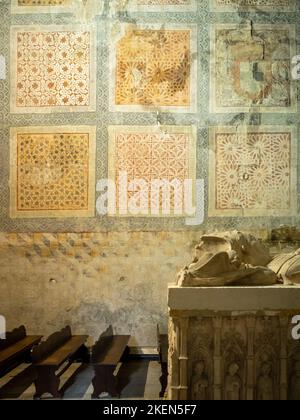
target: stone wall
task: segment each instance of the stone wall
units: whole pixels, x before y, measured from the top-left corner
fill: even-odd
[[[24,322],[30,333],[42,333],[47,335],[69,323],[75,333],[87,333],[96,338],[111,323],[119,333],[129,333],[133,336],[131,347],[156,347],[156,324],[160,324],[161,328],[166,329],[167,317],[167,285],[175,279],[175,274],[191,257],[198,235],[194,233],[172,233],[168,232],[152,233],[65,234],[38,233],[34,234],[2,234],[0,242],[0,281],[1,313],[7,317],[8,329]]]

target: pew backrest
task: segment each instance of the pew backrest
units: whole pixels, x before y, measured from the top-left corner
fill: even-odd
[[[6,334],[6,338],[4,339],[0,339],[0,351],[1,351],[11,346],[17,342],[25,338],[26,336],[26,329],[24,325],[21,326],[17,328],[16,328],[10,332],[7,332]]]
[[[66,326],[61,330],[50,335],[47,340],[43,342],[33,350],[32,355],[32,360],[35,364],[40,362],[45,359],[61,347],[68,341],[72,338],[72,334],[70,326]]]
[[[91,355],[91,363],[97,363],[97,362],[105,353],[110,346],[111,342],[112,344],[114,334],[113,333],[113,329],[111,325],[100,335],[100,336],[98,340],[97,340],[92,348]]]

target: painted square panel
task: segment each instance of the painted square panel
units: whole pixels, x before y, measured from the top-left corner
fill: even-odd
[[[212,127],[210,131],[209,210],[209,216],[288,216],[295,215],[297,211],[297,141],[296,128],[289,126],[250,126],[248,127]]]
[[[110,99],[110,111],[133,112],[170,111],[188,113],[196,111],[197,80],[195,52],[197,51],[195,26],[167,25],[162,28],[154,24],[148,27],[122,24],[119,32],[112,35],[113,40],[110,57],[111,74]]]
[[[11,0],[11,10],[12,14],[18,14],[51,13],[72,13],[72,0]]]
[[[252,10],[256,12],[263,11],[268,11],[270,12],[275,11],[286,12],[290,12],[295,10],[295,0],[211,0],[212,10],[216,12],[223,12],[234,11],[232,12],[241,11],[250,11]]]
[[[82,25],[72,26],[12,26],[11,31],[11,113],[41,113],[64,112],[81,112],[96,111],[96,40],[93,25],[86,26]]]
[[[166,181],[171,183],[176,181],[178,188],[170,188],[170,213],[163,217],[186,217],[183,196],[186,192],[184,185],[186,179],[194,187],[196,176],[196,142],[197,132],[194,126],[163,126],[159,127],[145,126],[109,126],[109,179],[113,181],[116,187],[117,206],[116,215],[131,216],[135,215],[128,210],[134,192],[128,188],[125,198],[121,190],[121,177],[126,180],[127,185],[141,180],[145,188],[141,193],[147,196],[142,198],[146,204],[142,217],[162,216],[162,197],[157,196],[161,193],[152,186],[152,182]],[[182,199],[183,204],[181,213],[175,214],[175,197],[178,193],[177,199]],[[195,204],[195,191],[191,191],[190,202]],[[158,215],[151,211],[158,202],[159,208]],[[125,211],[119,211],[125,201],[127,205]],[[123,201],[120,205],[119,197],[123,197]]]
[[[11,218],[62,217],[90,217],[94,216],[95,196],[95,146],[96,128],[91,126],[65,127],[20,127],[11,129],[10,188],[11,192],[10,207],[10,214]]]
[[[197,11],[197,0],[131,0],[126,7],[129,11],[146,12],[155,12],[159,13],[162,12],[182,12]]]
[[[241,26],[234,24],[217,24],[212,28],[211,37],[211,112],[224,113],[250,112],[271,113],[291,113],[297,110],[296,90],[295,82],[291,80],[291,65],[292,58],[295,54],[295,25],[267,25]]]

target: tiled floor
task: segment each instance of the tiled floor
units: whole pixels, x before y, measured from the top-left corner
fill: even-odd
[[[119,365],[116,370],[121,388],[121,399],[159,399],[160,385],[159,378],[161,374],[160,364],[156,361],[139,360],[135,361],[130,361]],[[1,379],[0,377],[0,399],[32,399],[35,392],[35,387],[33,383],[34,373],[33,369],[30,365],[22,364]],[[77,364],[72,364],[60,378],[60,389],[64,394],[63,399],[90,399],[93,390],[91,384],[93,376],[93,369],[89,366]],[[104,394],[100,398],[110,399],[110,395]],[[43,399],[48,398],[45,394]]]

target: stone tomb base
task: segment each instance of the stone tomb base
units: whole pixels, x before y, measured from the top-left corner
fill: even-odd
[[[296,325],[292,322],[295,315],[300,315],[300,286],[245,287],[189,288],[171,286],[169,290],[168,302],[169,308],[169,367],[168,398],[172,400],[184,400],[188,399],[199,400],[300,400],[300,340],[294,339]]]

